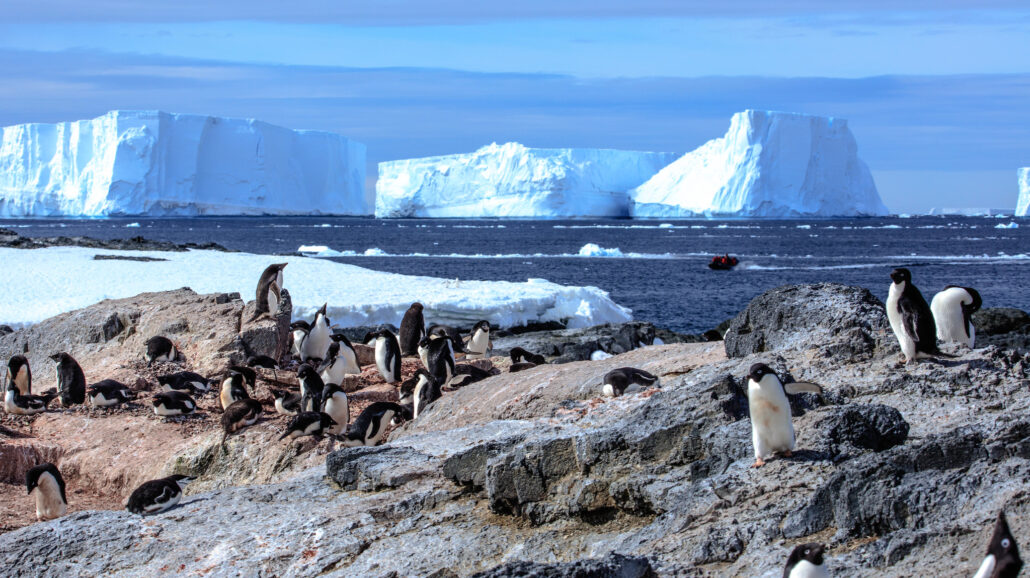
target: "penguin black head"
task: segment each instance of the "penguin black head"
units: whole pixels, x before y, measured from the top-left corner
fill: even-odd
[[[72,359],[70,355],[64,352],[60,352],[49,356],[52,360],[58,363],[65,363]]]
[[[994,557],[994,572],[989,576],[1003,578],[1017,576],[1023,566],[1023,562],[1019,556],[1017,544],[1009,528],[1003,510],[998,515],[987,554]]]
[[[260,367],[268,369],[274,369],[278,366],[276,362],[272,357],[265,355],[256,355],[254,356],[250,356],[246,361],[246,365],[251,368],[256,367]]]
[[[331,397],[335,394],[339,392],[343,392],[343,390],[339,384],[332,383],[328,383],[324,385],[323,394],[323,404]]]
[[[472,331],[473,333],[478,330],[481,330],[489,333],[491,329],[491,325],[488,320],[481,320],[474,325]]]
[[[767,375],[773,375],[779,377],[772,368],[763,363],[756,363],[751,366],[749,370],[748,378],[756,382],[760,381]]]
[[[310,331],[311,327],[307,321],[303,320],[299,320],[291,323],[290,328],[291,331],[299,330]]]
[[[326,324],[329,325],[330,321],[327,315],[327,303],[324,303],[322,307],[316,312],[315,320],[317,321],[318,317],[320,316],[324,318]]]
[[[340,344],[338,340],[334,340],[330,344],[327,353],[327,360],[334,360],[339,354],[340,348]]]
[[[424,307],[420,302],[413,302],[409,308],[409,310],[413,311],[417,311],[419,312],[423,311]]]
[[[323,428],[329,428],[338,424],[333,418],[324,412],[320,412],[320,423]]]
[[[313,376],[317,376],[317,373],[311,365],[305,363],[301,365],[299,369],[297,374],[298,378],[303,380],[312,378]]]
[[[419,341],[418,346],[420,348],[428,348],[431,340],[430,335],[426,335]]]
[[[900,284],[902,283],[911,284],[911,273],[908,269],[904,268],[896,268],[891,272],[890,276],[892,280],[895,284]]]
[[[287,263],[283,263],[279,264],[273,264],[272,267],[275,267],[277,271],[281,271],[289,264]]]
[[[8,365],[8,367],[11,376],[16,376],[21,367],[29,365],[28,359],[23,355],[15,355],[10,358]]]
[[[806,561],[815,566],[822,566],[824,559],[823,555],[825,550],[825,546],[817,543],[807,543],[796,546],[789,556],[784,573],[784,577],[789,576],[793,568],[803,561]]]

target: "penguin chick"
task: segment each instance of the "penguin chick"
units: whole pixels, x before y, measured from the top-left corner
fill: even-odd
[[[65,515],[67,508],[66,485],[57,467],[51,463],[44,463],[29,469],[26,475],[26,485],[28,495],[35,495],[37,521],[43,521],[54,519]]]
[[[73,357],[67,353],[62,352],[50,356],[57,364],[57,371],[59,400],[62,406],[67,407],[85,403],[86,381],[81,367]]]

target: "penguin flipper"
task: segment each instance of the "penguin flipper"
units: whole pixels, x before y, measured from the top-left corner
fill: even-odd
[[[793,382],[784,385],[785,392],[789,394],[810,393],[823,394],[823,388],[817,384],[809,382]]]

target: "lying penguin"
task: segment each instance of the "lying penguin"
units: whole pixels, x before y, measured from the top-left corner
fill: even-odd
[[[277,412],[283,415],[294,416],[300,412],[302,399],[300,395],[295,393],[291,393],[284,390],[273,389],[272,392],[274,396],[275,404],[275,408]]]
[[[287,428],[287,429],[279,439],[282,440],[288,438],[292,440],[299,437],[308,436],[322,437],[327,430],[337,424],[327,413],[308,411],[302,412],[293,418]]]
[[[658,377],[646,371],[631,367],[623,367],[612,370],[605,375],[602,380],[602,392],[605,396],[612,397],[622,396],[632,385],[636,385],[644,387],[655,385],[659,383]]]
[[[248,398],[240,400],[234,402],[226,408],[222,416],[221,421],[223,432],[222,444],[224,444],[229,435],[236,432],[257,422],[263,410],[261,403],[253,399]]]
[[[87,390],[87,397],[90,404],[93,408],[102,407],[109,407],[123,403],[134,399],[134,394],[127,386],[113,379],[105,379],[90,386]]]
[[[748,377],[748,388],[747,392],[752,429],[752,437],[756,461],[752,466],[757,468],[765,465],[764,459],[780,452],[786,457],[790,457],[795,446],[795,436],[790,405],[786,393],[795,394],[805,392],[822,394],[822,387],[816,384],[805,382],[797,382],[783,384],[774,370],[764,363],[757,363],[751,366]]]
[[[182,392],[173,390],[159,393],[153,397],[152,402],[155,414],[162,417],[170,417],[182,415],[188,415],[194,413],[197,407],[194,399],[187,394]]]
[[[195,478],[178,474],[164,478],[145,482],[132,492],[127,502],[127,508],[130,512],[141,515],[152,515],[168,510],[180,502],[183,494],[183,488]]]
[[[372,446],[378,445],[385,438],[387,427],[395,417],[405,418],[409,417],[407,411],[397,403],[387,402],[376,402],[367,407],[354,422],[341,439],[344,446],[349,447]]]

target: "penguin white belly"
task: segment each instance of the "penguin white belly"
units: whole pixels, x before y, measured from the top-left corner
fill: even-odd
[[[988,578],[993,574],[996,564],[996,560],[994,554],[988,554],[975,575],[974,578]]]
[[[161,494],[163,495],[157,497],[153,503],[148,505],[143,508],[146,513],[158,513],[168,509],[178,504],[181,499],[182,495],[181,491],[169,496],[170,491],[166,490]]]
[[[281,398],[275,398],[275,407],[277,412],[281,414],[292,416],[297,415],[297,412],[292,410],[288,410],[282,405],[283,399]]]
[[[10,414],[14,414],[18,413],[19,407],[18,409],[14,402],[15,392],[12,390],[8,390],[5,397],[5,401],[4,406],[5,412]]]
[[[301,356],[302,349],[307,332],[300,330],[296,330],[292,332],[293,340],[292,350],[292,354],[297,356]]]
[[[385,338],[378,338],[376,342],[375,353],[376,364],[378,370],[384,379],[389,383],[393,383],[393,371],[388,359],[389,353]]]
[[[466,346],[467,356],[470,359],[476,359],[485,358],[487,355],[489,347],[489,334],[481,331],[474,334]]]
[[[204,382],[195,381],[190,383],[196,390],[200,392],[207,393],[210,387]]]
[[[421,406],[421,392],[427,382],[426,382],[425,378],[420,375],[419,381],[416,384],[413,397],[414,405],[413,417],[417,418],[423,408]]]
[[[767,387],[756,386],[753,381],[749,381],[749,410],[752,423],[754,451],[757,459],[763,459],[775,453],[793,450],[795,443],[795,439],[789,403],[781,387],[777,383]]]
[[[375,425],[371,423],[368,430],[366,433],[366,446],[376,446],[381,440],[385,438],[387,424],[389,424],[394,415],[394,411],[388,409],[383,415],[379,423],[379,428],[375,435],[371,436],[372,429]]]
[[[273,315],[278,311],[279,305],[279,300],[275,290],[270,288],[268,292],[267,299],[269,311],[270,314]]]
[[[615,397],[615,390],[611,384],[604,384],[602,391],[603,395],[607,397]]]
[[[118,404],[119,400],[117,396],[110,399],[107,398],[103,392],[98,392],[95,396],[91,396],[90,399],[91,404],[95,407],[110,407]]]
[[[39,479],[37,487],[33,489],[36,501],[36,514],[38,520],[43,521],[54,519],[63,516],[67,510],[67,505],[60,498],[60,488],[53,476],[49,474],[44,474]]]
[[[341,347],[339,358],[342,362],[343,365],[342,370],[344,374],[360,374],[361,370],[356,358],[356,354],[352,349]]]
[[[313,358],[318,359],[325,359],[331,339],[328,326],[323,322],[318,322],[311,330],[306,340],[304,341],[301,355],[302,361]]]
[[[334,395],[327,400],[325,406],[325,412],[337,423],[326,430],[329,434],[337,435],[343,432],[346,428],[349,421],[349,409],[347,399],[342,396]]]
[[[806,560],[801,560],[792,569],[789,575],[789,578],[829,578],[829,574],[824,565],[817,566]]]
[[[915,359],[916,355],[916,343],[906,330],[904,326],[902,315],[898,307],[898,303],[902,291],[896,283],[892,283],[890,287],[886,307],[889,322],[892,329],[907,360]]]
[[[938,339],[945,342],[956,342],[973,348],[974,334],[970,326],[970,334],[966,335],[966,323],[962,311],[962,305],[971,302],[965,290],[960,288],[950,288],[936,294],[931,303],[931,310],[935,321]]]
[[[343,383],[343,378],[345,374],[344,370],[344,361],[338,357],[332,364],[323,371],[320,376],[325,384],[333,383],[339,385]]]

